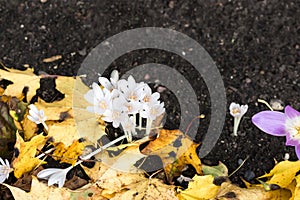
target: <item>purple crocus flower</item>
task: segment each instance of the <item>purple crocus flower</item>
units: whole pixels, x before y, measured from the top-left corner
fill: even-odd
[[[298,159],[300,159],[300,112],[294,109],[290,106],[286,106],[285,109],[284,113],[276,111],[263,111],[256,114],[252,117],[252,121],[258,128],[267,133],[271,135],[278,136],[286,136],[286,145],[289,146],[295,146],[295,149]]]

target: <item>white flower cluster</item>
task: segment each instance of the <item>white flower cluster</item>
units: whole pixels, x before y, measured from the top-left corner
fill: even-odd
[[[152,122],[152,121],[165,112],[164,103],[159,101],[160,94],[156,92],[152,93],[151,89],[148,84],[143,83],[145,82],[136,83],[135,79],[130,75],[127,80],[123,79],[119,80],[119,74],[115,69],[111,75],[110,81],[104,77],[99,77],[99,83],[104,87],[100,87],[97,83],[92,83],[92,89],[85,94],[84,98],[94,106],[88,106],[87,110],[102,116],[102,119],[107,122],[112,122],[113,127],[117,128],[121,125],[124,131],[128,141],[131,141],[132,135],[136,134],[137,116],[138,114],[140,117],[139,122],[139,126],[141,129],[141,124],[142,118],[146,118],[147,120],[146,134],[149,134]]]

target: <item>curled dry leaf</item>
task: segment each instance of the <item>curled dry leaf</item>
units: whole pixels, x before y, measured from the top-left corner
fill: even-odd
[[[193,166],[198,174],[202,174],[201,162],[196,152],[196,148],[200,145],[195,143],[181,132],[182,131],[176,130],[168,130],[162,129],[159,134],[159,137],[153,141],[150,142],[141,152],[146,155],[155,155],[159,156],[162,160],[167,177],[169,182],[171,182],[173,177],[180,175],[185,166],[189,164]]]

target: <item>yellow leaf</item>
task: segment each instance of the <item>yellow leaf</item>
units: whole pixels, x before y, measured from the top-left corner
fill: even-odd
[[[84,95],[89,89],[81,80],[79,77],[68,77],[58,76],[56,79],[56,89],[63,93],[65,95],[64,99],[50,103],[48,103],[40,99],[35,105],[39,109],[43,109],[46,117],[47,115],[47,120],[66,120],[66,122],[56,123],[53,122],[48,125],[49,129],[49,135],[53,136],[57,141],[62,141],[66,145],[70,145],[74,139],[84,138],[88,141],[90,141],[93,145],[97,145],[97,140],[101,138],[105,133],[105,126],[99,123],[99,116],[97,116],[93,113],[88,112],[86,108],[90,104],[84,99]],[[64,138],[61,136],[56,135],[63,132],[67,130],[69,134],[63,134],[64,137],[67,136],[67,138]]]
[[[134,146],[130,146],[128,147],[117,156],[113,157],[109,157],[107,153],[105,152],[99,154],[95,156],[97,159],[101,160],[102,163],[109,166],[113,169],[118,170],[129,173],[143,173],[143,171],[133,165],[138,161],[142,159],[148,157],[140,152],[139,147],[140,146],[136,145]]]
[[[266,177],[270,179],[267,182],[267,183],[272,184],[276,184],[280,186],[281,188],[285,188],[289,185],[291,184],[291,183],[294,179],[296,174],[300,169],[300,162],[299,160],[297,161],[284,161],[280,162],[277,164],[275,166],[270,172],[270,173],[264,175],[258,178],[262,178]]]
[[[130,185],[129,190],[125,190],[119,193],[115,194],[115,196],[110,200],[126,200],[130,199],[141,200],[151,200],[155,199],[164,200],[175,200],[179,199],[176,196],[175,190],[175,186],[169,185],[164,184],[161,180],[157,179],[152,179],[146,180],[148,179],[144,180],[141,180],[140,182]]]
[[[201,162],[196,152],[196,148],[200,145],[195,143],[187,137],[179,130],[168,130],[162,129],[159,134],[159,137],[153,141],[150,142],[141,152],[147,155],[156,155],[161,158],[164,165],[165,171],[169,182],[171,182],[173,177],[180,175],[185,166],[189,164],[193,166],[196,170],[198,174],[202,174]]]
[[[37,133],[38,129],[37,124],[36,124],[28,119],[26,114],[24,117],[24,118],[21,123],[22,123],[22,125],[24,133],[24,140],[27,141],[29,140]]]
[[[41,200],[58,200],[56,199],[65,200],[69,200],[70,198],[70,193],[67,189],[63,188],[58,188],[53,186],[49,187],[43,183],[38,181],[36,177],[32,177],[31,191],[27,193],[19,188],[15,187],[5,184],[4,185],[9,188],[12,193],[15,200],[32,200],[36,199]]]
[[[19,152],[19,153],[14,159],[12,163],[12,167],[14,168],[14,174],[16,178],[20,178],[24,173],[32,171],[36,166],[42,164],[47,163],[35,157],[38,149],[42,148],[42,146],[46,143],[47,139],[46,137],[42,135],[38,135],[34,137],[29,141],[25,143],[21,136],[17,132],[16,136],[17,136],[15,147]]]
[[[294,199],[300,199],[300,175],[297,175],[295,178],[296,182],[296,186],[294,192]]]
[[[78,140],[75,140],[70,146],[66,147],[65,146],[64,144],[60,142],[60,143],[53,144],[55,148],[55,150],[52,155],[53,155],[53,158],[57,160],[60,160],[61,164],[63,162],[68,163],[74,165],[76,162],[78,158],[82,153],[84,149],[84,144]]]
[[[213,183],[214,178],[212,175],[200,176],[197,175],[193,177],[193,181],[189,182],[188,188],[185,190],[181,190],[180,188],[178,196],[180,200],[203,200],[210,199],[215,197],[220,187],[214,184]]]
[[[258,191],[264,195],[264,199],[271,200],[275,199],[282,200],[289,200],[289,199],[293,200],[294,192],[293,192],[295,189],[295,181],[294,181],[286,188],[272,189],[271,185],[270,185],[266,183],[260,184],[251,184],[243,180],[244,183],[249,190],[254,191]],[[266,192],[266,188],[268,189]],[[267,184],[267,188],[266,186]]]
[[[71,145],[75,138],[76,139],[83,138],[90,142],[94,144],[98,142],[96,141],[101,138],[105,133],[105,126],[102,125],[98,123],[95,119],[91,119],[87,121],[83,124],[78,124],[75,120],[75,119],[71,117],[61,122],[59,122],[51,121],[47,123],[48,129],[48,136],[50,136],[54,138],[56,143],[57,142],[63,142],[66,146]]]
[[[222,183],[221,187],[217,194],[215,199],[226,200],[226,199],[230,200],[234,199],[249,200],[255,199],[260,200],[270,200],[277,199],[269,196],[269,192],[264,192],[266,191],[262,188],[258,188],[260,187],[245,189],[246,188],[241,188],[237,186],[227,182],[223,182],[225,183]],[[281,199],[284,200],[286,199]]]
[[[27,94],[27,99],[29,100],[36,94],[36,90],[40,87],[40,78],[42,78],[38,76],[33,73],[33,69],[28,68],[27,70],[23,71],[12,69],[8,69],[4,70],[0,69],[0,78],[8,80],[14,82],[5,89],[4,94],[5,95],[18,97],[22,95],[22,91],[25,86],[26,86],[30,89],[29,90]]]

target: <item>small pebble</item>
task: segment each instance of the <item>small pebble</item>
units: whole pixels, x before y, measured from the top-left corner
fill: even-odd
[[[284,102],[279,99],[271,99],[270,102],[270,106],[275,110],[279,110],[277,111],[284,110]]]
[[[289,153],[285,153],[284,158],[284,160],[289,160],[290,156]]]
[[[248,181],[253,180],[251,179],[255,178],[255,173],[253,171],[249,170],[247,170],[244,175],[244,178]]]
[[[238,159],[238,165],[240,165],[244,162],[243,161],[242,159]]]
[[[249,78],[247,78],[246,77],[245,82],[249,84],[250,82],[251,84],[251,79]]]

